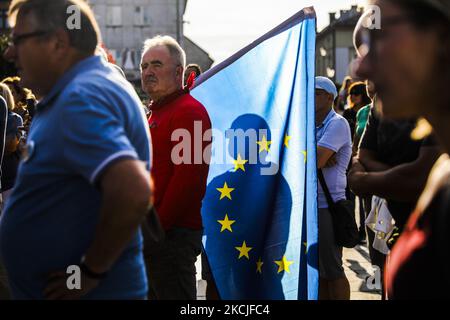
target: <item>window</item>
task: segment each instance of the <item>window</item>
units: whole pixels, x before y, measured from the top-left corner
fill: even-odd
[[[134,9],[134,25],[137,26],[148,26],[150,23],[150,18],[149,9],[148,7],[140,6],[136,6]]]
[[[134,25],[141,26],[144,24],[144,11],[142,6],[138,6],[140,7],[135,7],[134,18]]]
[[[122,24],[122,7],[118,6],[109,6],[107,9],[107,26],[121,26]]]

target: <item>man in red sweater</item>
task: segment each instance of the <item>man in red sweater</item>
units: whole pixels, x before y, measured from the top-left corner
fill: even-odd
[[[166,239],[160,244],[149,243],[144,250],[149,282],[149,299],[167,300],[165,299],[196,300],[196,276],[195,261],[201,250],[202,227],[201,210],[201,203],[205,193],[210,159],[209,141],[203,141],[204,133],[211,128],[211,123],[205,107],[190,95],[188,86],[183,87],[183,79],[186,58],[183,50],[173,38],[157,36],[145,42],[141,64],[142,87],[151,99],[149,123],[153,147],[152,175],[155,186],[155,206],[162,225],[166,232]]]

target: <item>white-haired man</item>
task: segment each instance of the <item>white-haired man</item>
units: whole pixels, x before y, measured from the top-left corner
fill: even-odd
[[[194,126],[201,128],[202,135],[212,127],[205,107],[191,96],[187,87],[183,89],[183,78],[186,58],[183,50],[173,38],[166,36],[158,36],[145,42],[141,61],[142,87],[151,99],[149,107],[151,111],[149,122],[154,152],[152,174],[155,185],[155,206],[166,234],[166,238],[163,243],[148,245],[144,251],[149,281],[149,299],[196,299],[196,278],[195,261],[201,250],[202,225],[201,212],[201,202],[205,193],[209,160],[205,161],[203,155],[208,143],[200,141],[201,147],[196,157],[194,153]],[[172,151],[179,141],[172,141],[172,134],[177,130],[188,134],[190,141],[180,141],[192,147],[190,151],[183,148],[181,156],[183,160],[180,164],[180,153],[176,153],[177,160],[172,157]],[[192,163],[198,157],[201,161]]]

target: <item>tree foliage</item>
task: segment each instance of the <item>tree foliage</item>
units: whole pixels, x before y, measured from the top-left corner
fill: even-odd
[[[4,58],[4,54],[7,48],[8,48],[8,44],[10,40],[10,38],[9,34],[0,34],[0,80],[8,76],[11,76],[16,74],[16,70],[13,64],[8,62]]]

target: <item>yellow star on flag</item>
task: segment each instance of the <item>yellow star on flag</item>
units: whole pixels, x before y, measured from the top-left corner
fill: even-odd
[[[265,151],[269,152],[270,146],[272,142],[273,141],[267,141],[266,137],[264,134],[261,141],[257,141],[257,143],[259,146],[259,153]]]
[[[289,266],[295,262],[291,261],[288,261],[284,255],[282,259],[283,260],[278,261],[274,261],[278,266],[278,272],[276,273],[279,273],[283,271],[287,271],[285,272],[290,273]]]
[[[305,254],[307,254],[308,250],[307,242],[303,242],[303,244],[305,247]]]
[[[284,146],[285,144],[286,148],[289,148],[289,141],[291,138],[292,137],[286,134],[284,140]]]
[[[247,160],[242,159],[240,154],[238,154],[238,158],[235,160],[233,160],[233,162],[235,166],[234,170],[235,172],[239,170],[240,169],[245,172],[245,168],[244,165],[249,161]]]
[[[247,247],[246,242],[244,241],[241,247],[235,247],[239,252],[240,253],[238,259],[239,259],[244,256],[248,259],[249,259],[249,251],[253,249],[252,247]]]
[[[302,151],[302,153],[304,157],[304,161],[306,164],[307,158],[307,151],[305,150],[306,151]]]
[[[262,274],[262,265],[264,264],[261,259],[260,257],[259,259],[256,263],[257,267],[257,271],[255,272]]]
[[[221,225],[222,226],[221,231],[222,233],[225,230],[230,230],[228,231],[232,232],[231,225],[235,223],[235,220],[229,220],[228,216],[226,213],[224,220],[217,220]]]
[[[235,189],[233,188],[229,188],[226,182],[225,181],[223,188],[215,188],[221,193],[219,201],[226,197],[231,200],[232,200],[231,196],[231,192]]]

